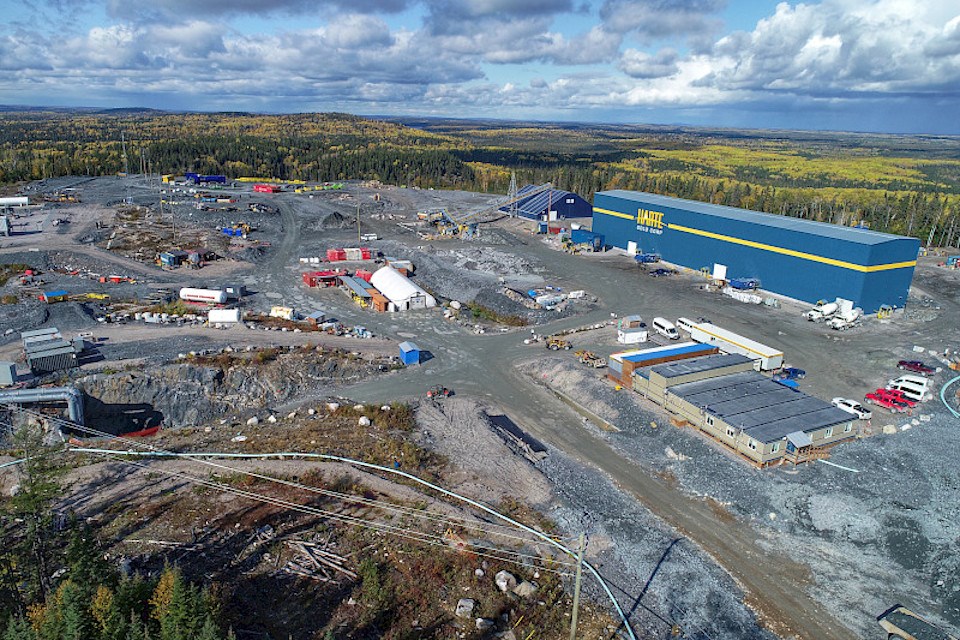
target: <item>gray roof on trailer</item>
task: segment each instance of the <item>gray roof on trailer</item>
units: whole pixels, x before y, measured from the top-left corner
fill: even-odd
[[[341,283],[352,291],[353,293],[362,298],[371,298],[372,296],[357,278],[349,276],[340,276]],[[363,284],[367,284],[364,280]]]
[[[669,392],[722,419],[729,425],[742,428],[749,436],[761,442],[770,442],[779,440],[796,431],[809,432],[829,426],[850,422],[853,416],[817,398],[789,389],[754,371],[749,371],[736,374],[681,384],[671,388]]]
[[[747,222],[753,224],[826,237],[863,245],[877,245],[896,240],[912,239],[907,237],[884,233],[866,229],[841,226],[827,223],[758,212],[732,207],[676,198],[643,192],[620,190],[609,190],[595,194],[625,199],[648,205],[681,209],[714,217]]]
[[[28,357],[37,357],[44,355],[48,352],[64,348],[68,348],[75,351],[72,343],[62,339],[53,339],[40,342],[32,342],[25,345],[25,352]]]
[[[33,337],[58,334],[59,330],[55,327],[51,327],[47,328],[28,331],[20,332],[21,339],[31,338]]]
[[[68,354],[76,357],[76,353],[73,347],[68,345],[68,346],[59,347],[54,349],[28,354],[27,361],[36,361],[44,358]]]
[[[714,370],[740,364],[752,363],[751,359],[739,354],[714,354],[655,366],[650,369],[667,379],[686,375]]]

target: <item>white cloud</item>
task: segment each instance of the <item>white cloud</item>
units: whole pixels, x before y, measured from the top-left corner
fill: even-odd
[[[665,77],[676,74],[679,70],[678,62],[679,56],[675,50],[667,48],[660,51],[654,55],[633,49],[629,49],[624,52],[618,65],[621,71],[631,77],[645,79]]]

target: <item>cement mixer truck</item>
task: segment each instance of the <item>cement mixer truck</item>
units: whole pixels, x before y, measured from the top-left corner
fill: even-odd
[[[812,322],[822,322],[832,317],[837,311],[839,307],[838,303],[821,300],[814,307],[803,314],[803,317]]]

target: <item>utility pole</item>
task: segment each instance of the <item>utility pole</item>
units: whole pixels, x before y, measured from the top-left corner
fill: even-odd
[[[360,215],[361,208],[360,195],[360,186],[358,183],[356,195],[357,199],[357,208],[356,221],[358,238],[358,242],[357,246],[360,247],[361,245],[361,238]]]
[[[576,640],[576,633],[578,617],[578,613],[580,592],[584,551],[585,545],[585,536],[581,532],[579,539],[577,562],[577,567],[575,580],[574,593],[573,608],[571,620],[570,640]]]
[[[518,207],[517,196],[518,190],[515,171],[511,171],[511,179],[508,190],[508,198],[510,202],[510,215],[512,218],[516,218],[518,214]]]

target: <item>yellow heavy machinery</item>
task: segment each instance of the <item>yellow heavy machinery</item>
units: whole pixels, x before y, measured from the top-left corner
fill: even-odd
[[[549,336],[546,342],[546,349],[557,351],[562,349],[565,350],[569,350],[573,347],[570,342],[562,338],[554,336]]]
[[[580,363],[596,368],[600,368],[606,366],[606,361],[595,353],[587,350],[578,350],[575,355]]]

